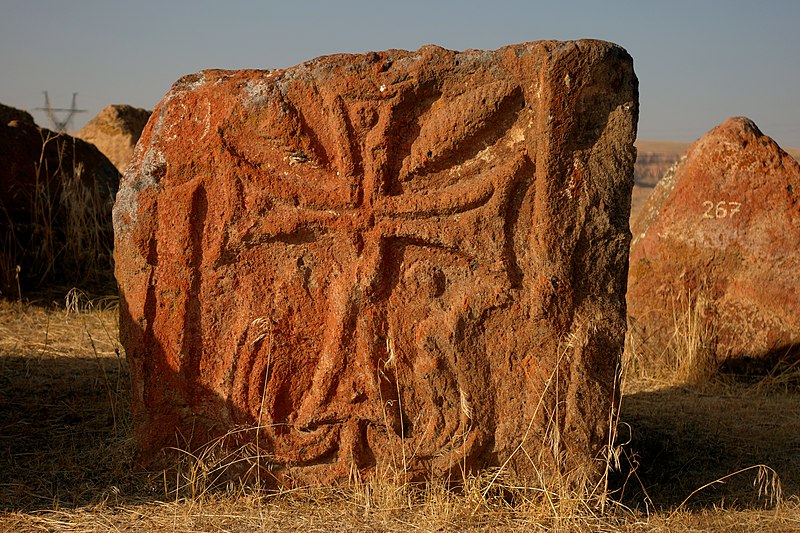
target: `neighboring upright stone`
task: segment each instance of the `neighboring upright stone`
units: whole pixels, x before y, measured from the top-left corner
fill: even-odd
[[[152,112],[127,105],[109,105],[83,127],[76,136],[97,146],[103,154],[111,160],[120,172],[124,172],[126,167],[133,155],[134,148]]]
[[[0,123],[0,238],[0,296],[17,298],[19,293],[53,284],[72,287],[105,289],[113,283],[111,211],[119,179],[118,171],[93,145],[65,134],[59,134],[37,126],[27,113],[2,106],[0,112],[4,118]]]
[[[0,124],[7,125],[12,122],[19,122],[29,124],[34,124],[34,121],[32,117],[28,112],[0,104]]]
[[[700,299],[703,327],[715,349],[716,364],[742,357],[772,360],[782,357],[797,357],[800,335],[800,165],[748,119],[739,117],[730,119],[712,130],[692,145],[685,159],[663,178],[634,224],[628,294],[628,307],[633,333],[656,353],[665,352],[675,329],[675,313],[682,314],[690,303]]]
[[[260,428],[231,437],[260,445],[278,483],[345,480],[354,467],[365,472],[389,466],[412,477],[460,475],[461,470],[505,466],[507,476],[531,480],[556,468],[573,475],[598,474],[595,459],[609,442],[609,417],[617,394],[616,375],[626,327],[624,297],[630,236],[628,225],[638,98],[631,57],[620,47],[597,41],[527,43],[489,51],[454,52],[440,48],[322,57],[283,71],[206,71],[180,79],[154,111],[122,183],[115,208],[116,270],[121,292],[121,336],[132,370],[134,423],[140,461],[152,464],[166,446],[196,447],[241,425]]]

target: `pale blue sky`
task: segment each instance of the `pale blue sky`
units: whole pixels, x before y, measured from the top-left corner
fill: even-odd
[[[800,0],[649,1],[437,1],[285,0],[277,1],[63,0],[0,0],[0,103],[30,110],[43,104],[42,91],[48,90],[54,106],[68,106],[73,92],[78,92],[78,106],[89,110],[72,123],[75,130],[109,103],[124,103],[152,109],[178,77],[206,68],[284,68],[323,54],[402,48],[414,50],[425,43],[458,50],[470,48],[493,49],[507,44],[544,39],[600,38],[621,44],[631,53],[640,82],[640,138],[691,141],[730,116],[746,115],[783,146],[800,148]],[[32,111],[38,123],[48,125],[44,113]]]

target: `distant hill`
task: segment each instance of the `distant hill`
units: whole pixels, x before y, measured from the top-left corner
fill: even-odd
[[[634,171],[634,180],[637,185],[653,187],[661,178],[666,170],[686,153],[690,143],[663,141],[636,141],[637,152],[637,158]]]
[[[635,145],[640,152],[653,153],[684,154],[688,148],[693,143],[689,142],[663,141],[653,140],[636,140]],[[793,148],[781,146],[782,149],[796,159],[800,159],[800,147]]]

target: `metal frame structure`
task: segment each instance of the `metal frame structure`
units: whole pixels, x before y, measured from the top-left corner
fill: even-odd
[[[76,102],[77,93],[73,93],[71,108],[53,108],[50,103],[49,96],[47,91],[43,91],[45,98],[45,107],[41,108],[36,108],[36,110],[45,111],[52,124],[54,130],[58,132],[66,132],[68,127],[76,113],[87,112],[83,109],[77,109]],[[67,113],[66,117],[61,120],[57,118],[56,113]]]

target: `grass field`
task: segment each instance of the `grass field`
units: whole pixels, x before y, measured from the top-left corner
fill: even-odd
[[[669,369],[650,372],[629,370],[625,380],[619,435],[620,468],[611,473],[609,493],[590,495],[491,485],[487,478],[470,480],[457,491],[439,485],[411,486],[392,482],[390,477],[359,481],[334,489],[301,489],[277,494],[236,486],[206,491],[200,469],[185,470],[182,478],[165,477],[164,473],[134,473],[131,468],[133,450],[128,403],[129,375],[118,341],[116,302],[112,299],[90,301],[73,292],[69,304],[44,298],[35,303],[0,302],[0,531],[353,531],[563,530],[580,531],[800,531],[800,378],[796,372],[745,380],[731,376],[717,377],[692,386],[682,382]]]

